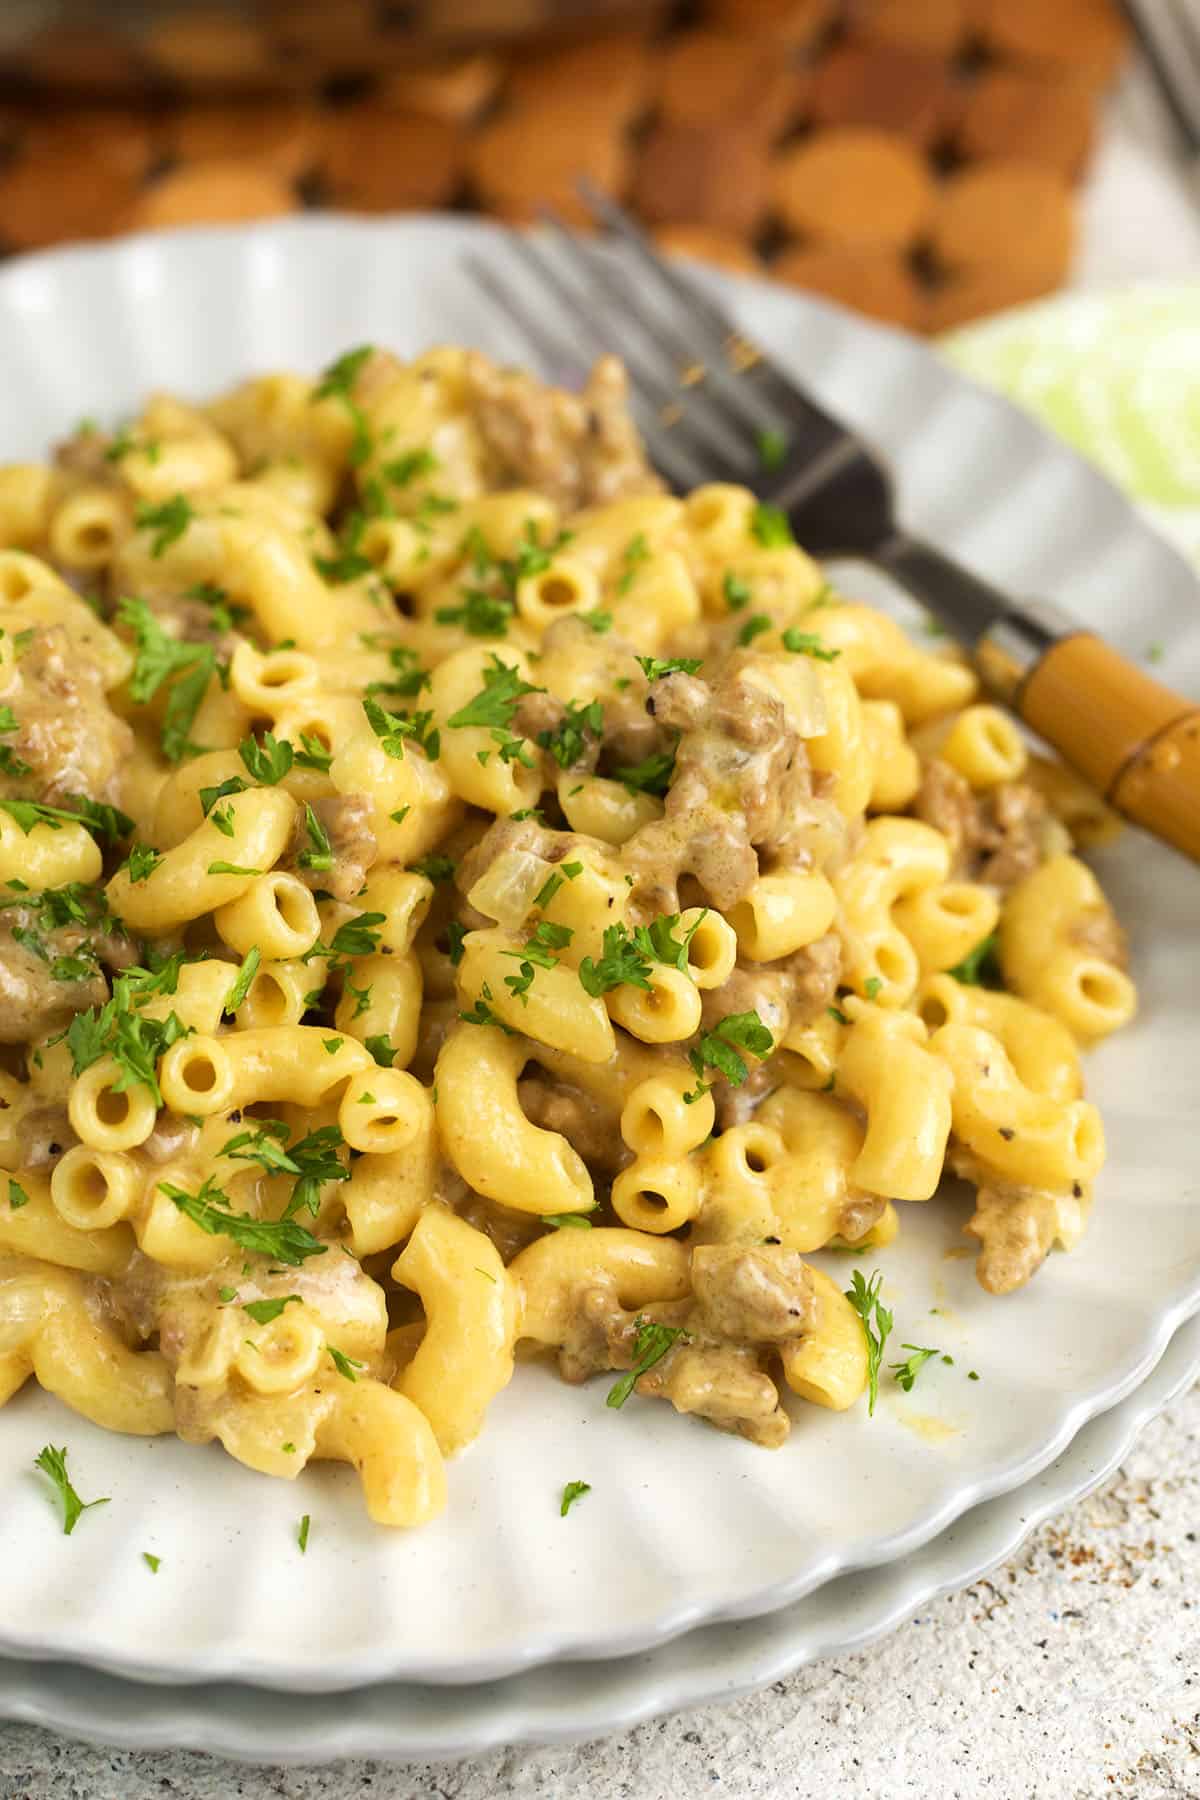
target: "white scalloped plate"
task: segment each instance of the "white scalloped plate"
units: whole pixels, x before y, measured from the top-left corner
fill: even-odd
[[[707,1622],[773,1612],[844,1572],[911,1556],[968,1508],[1031,1480],[1095,1414],[1132,1391],[1200,1300],[1200,1215],[1197,1168],[1200,873],[1133,833],[1103,860],[1102,875],[1130,932],[1144,1007],[1139,1024],[1092,1058],[1090,1085],[1107,1118],[1111,1154],[1089,1234],[1076,1254],[1053,1259],[1028,1291],[999,1301],[978,1290],[969,1259],[958,1260],[960,1202],[906,1208],[902,1238],[884,1264],[899,1340],[940,1343],[956,1364],[930,1364],[912,1396],[889,1384],[874,1420],[799,1407],[790,1444],[771,1455],[648,1405],[606,1411],[600,1383],[575,1391],[528,1367],[494,1405],[483,1439],[452,1466],[448,1512],[419,1535],[387,1534],[369,1525],[349,1471],[319,1467],[293,1487],[253,1475],[212,1449],[108,1437],[29,1390],[0,1413],[0,1501],[8,1550],[0,1566],[0,1647],[13,1654],[82,1661],[151,1681],[236,1680],[314,1692],[374,1681],[482,1682],[558,1657],[606,1657],[638,1651]],[[156,384],[196,395],[257,368],[317,367],[345,346],[372,339],[411,352],[433,341],[472,341],[517,361],[525,349],[474,297],[459,264],[466,246],[499,241],[492,228],[451,218],[377,223],[324,219],[243,231],[196,232],[51,253],[0,270],[0,368],[6,400],[0,456],[35,454],[82,414],[116,415]],[[1016,411],[953,373],[920,345],[783,290],[745,282],[728,287],[746,326],[898,460],[905,519],[1014,591],[1055,594],[1136,654],[1151,640],[1166,645],[1165,676],[1200,690],[1200,614],[1193,575],[1101,476]],[[113,1496],[64,1543],[29,1463],[45,1441],[68,1442],[81,1492]],[[590,1480],[593,1491],[563,1521],[557,1498],[566,1479]],[[302,1512],[313,1516],[307,1556],[295,1547]],[[146,1549],[164,1559],[156,1578],[140,1562]]]
[[[456,1687],[384,1683],[332,1695],[280,1693],[226,1683],[182,1687],[146,1686],[75,1665],[0,1661],[0,1717],[40,1725],[95,1744],[150,1751],[183,1748],[257,1763],[309,1765],[351,1758],[446,1759],[479,1755],[496,1747],[589,1740],[683,1708],[732,1699],[770,1684],[817,1660],[857,1651],[914,1615],[938,1595],[967,1586],[1009,1557],[1032,1531],[1101,1484],[1124,1459],[1138,1433],[1194,1381],[1200,1366],[1200,1318],[1182,1325],[1152,1372],[1130,1397],[1086,1424],[1063,1454],[1027,1485],[971,1510],[913,1556],[880,1568],[842,1576],[795,1604],[759,1618],[701,1628],[637,1656],[542,1666],[499,1682]]]

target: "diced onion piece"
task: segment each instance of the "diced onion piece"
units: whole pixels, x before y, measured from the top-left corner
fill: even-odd
[[[554,870],[553,864],[529,851],[516,848],[500,852],[467,894],[469,901],[477,910],[506,928],[516,928],[523,924],[538,894]]]

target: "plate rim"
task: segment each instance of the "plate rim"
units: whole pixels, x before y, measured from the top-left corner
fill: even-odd
[[[1058,1428],[1034,1450],[1012,1455],[948,1492],[941,1505],[901,1529],[850,1550],[832,1550],[793,1580],[770,1582],[719,1600],[708,1597],[666,1607],[641,1629],[609,1630],[604,1640],[559,1628],[529,1634],[520,1647],[475,1660],[431,1667],[420,1657],[422,1680],[438,1686],[461,1686],[519,1673],[552,1659],[579,1661],[625,1657],[699,1628],[706,1621],[744,1619],[776,1612],[847,1572],[874,1569],[907,1556],[940,1535],[965,1512],[1028,1482],[1058,1457],[1089,1420],[1125,1400],[1157,1364],[1173,1335],[1200,1305],[1200,1269],[1169,1307],[1156,1313],[1139,1340],[1138,1352],[1119,1381],[1098,1380],[1061,1413]],[[276,1657],[218,1645],[174,1663],[107,1654],[90,1639],[77,1639],[70,1648],[5,1624],[0,1627],[0,1653],[68,1663],[84,1659],[94,1667],[150,1682],[234,1680],[304,1692],[339,1691],[365,1682],[416,1677],[415,1659],[388,1652],[382,1672],[378,1653],[340,1654],[335,1670],[283,1663]],[[101,260],[170,255],[172,246],[203,241],[239,254],[247,244],[357,235],[368,241],[434,228],[451,246],[471,239],[504,240],[504,227],[434,212],[385,221],[336,214],[243,227],[199,227],[61,247],[15,259],[0,271],[0,292],[42,270]],[[765,280],[712,276],[736,301],[739,291],[762,291],[818,316],[827,314],[937,372],[944,392],[965,387],[1037,445],[1068,461],[1168,557],[1187,567],[1180,553],[1140,518],[1127,498],[1107,476],[1020,408],[902,332],[862,320],[829,303],[792,293]]]
[[[1135,1392],[1094,1416],[1048,1468],[1028,1483],[970,1509],[924,1548],[922,1561],[905,1571],[893,1563],[843,1578],[867,1586],[869,1617],[850,1633],[804,1631],[811,1595],[779,1611],[738,1623],[705,1625],[638,1656],[571,1663],[561,1670],[539,1668],[451,1693],[456,1707],[451,1721],[428,1722],[447,1692],[407,1683],[373,1682],[347,1694],[303,1695],[232,1684],[146,1685],[70,1662],[0,1659],[0,1720],[34,1725],[98,1747],[147,1752],[179,1750],[259,1765],[324,1766],[354,1758],[448,1761],[509,1747],[568,1744],[630,1729],[656,1717],[737,1699],[823,1659],[862,1650],[898,1627],[907,1615],[978,1580],[1011,1557],[1039,1526],[1093,1492],[1114,1472],[1144,1429],[1200,1377],[1200,1316],[1183,1324]],[[415,1728],[399,1712],[405,1700],[427,1721]],[[89,1698],[92,1713],[83,1721],[76,1712],[80,1698]],[[667,1665],[688,1650],[692,1659],[674,1669]],[[297,1742],[297,1729],[310,1730],[316,1739]],[[1088,1433],[1104,1446],[1098,1453],[1089,1447]]]

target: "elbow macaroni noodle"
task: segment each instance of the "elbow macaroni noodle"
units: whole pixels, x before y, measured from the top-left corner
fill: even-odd
[[[1032,753],[959,656],[916,647],[886,615],[840,598],[747,490],[713,483],[680,500],[659,492],[634,449],[583,483],[585,452],[539,463],[533,449],[560,429],[565,401],[462,350],[436,350],[408,365],[364,348],[323,376],[265,375],[200,408],[159,394],[114,438],[84,426],[53,465],[0,468],[0,1404],[29,1378],[111,1430],[219,1441],[249,1468],[291,1479],[316,1457],[353,1464],[374,1520],[418,1526],[447,1504],[446,1461],[474,1440],[522,1356],[552,1352],[571,1381],[603,1368],[762,1443],[778,1444],[803,1402],[845,1410],[875,1383],[863,1313],[837,1268],[797,1259],[850,1245],[886,1252],[907,1202],[930,1202],[948,1165],[977,1183],[983,1284],[1003,1291],[1081,1233],[1105,1151],[1100,1115],[1083,1097],[1079,1050],[1131,1018],[1136,1003],[1117,926],[1092,873],[1061,845],[1111,836],[1113,818],[1077,777]],[[1066,827],[1009,844],[1031,806]],[[939,780],[959,796],[953,823],[926,802]],[[1018,851],[1010,878],[976,851]]]

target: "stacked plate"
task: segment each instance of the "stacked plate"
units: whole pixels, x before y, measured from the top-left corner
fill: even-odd
[[[748,1687],[882,1631],[940,1589],[968,1581],[1114,1465],[1139,1427],[1196,1371],[1200,1350],[1200,1185],[1192,1139],[1200,1104],[1194,1021],[1200,1012],[1200,873],[1134,833],[1103,854],[1102,880],[1132,934],[1141,1020],[1091,1058],[1088,1084],[1106,1119],[1110,1157],[1089,1234],[1071,1257],[1053,1259],[1028,1290],[999,1300],[983,1294],[959,1251],[963,1209],[953,1199],[910,1211],[885,1267],[899,1337],[943,1350],[909,1396],[889,1384],[874,1417],[806,1412],[785,1449],[772,1456],[651,1407],[610,1412],[597,1397],[527,1368],[492,1408],[485,1437],[454,1465],[447,1515],[409,1538],[371,1528],[346,1471],[317,1468],[296,1487],[264,1481],[214,1451],[107,1437],[30,1392],[0,1412],[0,1497],[8,1548],[0,1578],[0,1712],[131,1745],[183,1744],[274,1760],[467,1752],[498,1742],[595,1734],[653,1712]],[[409,352],[436,340],[475,343],[516,362],[526,351],[473,293],[461,268],[466,248],[504,249],[490,228],[444,218],[377,224],[325,219],[249,232],[206,232],[47,254],[0,274],[0,357],[7,400],[0,458],[38,455],[83,413],[116,418],[152,386],[200,396],[253,369],[318,367],[344,348],[371,340]],[[1200,691],[1200,614],[1192,571],[1091,466],[912,342],[762,284],[728,284],[744,326],[895,459],[905,520],[1015,592],[1054,594],[1137,656],[1153,643],[1176,686]],[[40,1445],[66,1437],[80,1486],[112,1500],[65,1544],[27,1470]],[[590,1481],[588,1500],[560,1519],[557,1497],[572,1479]],[[893,603],[873,579],[842,572],[860,593]],[[301,1512],[313,1520],[306,1553],[295,1542]]]

